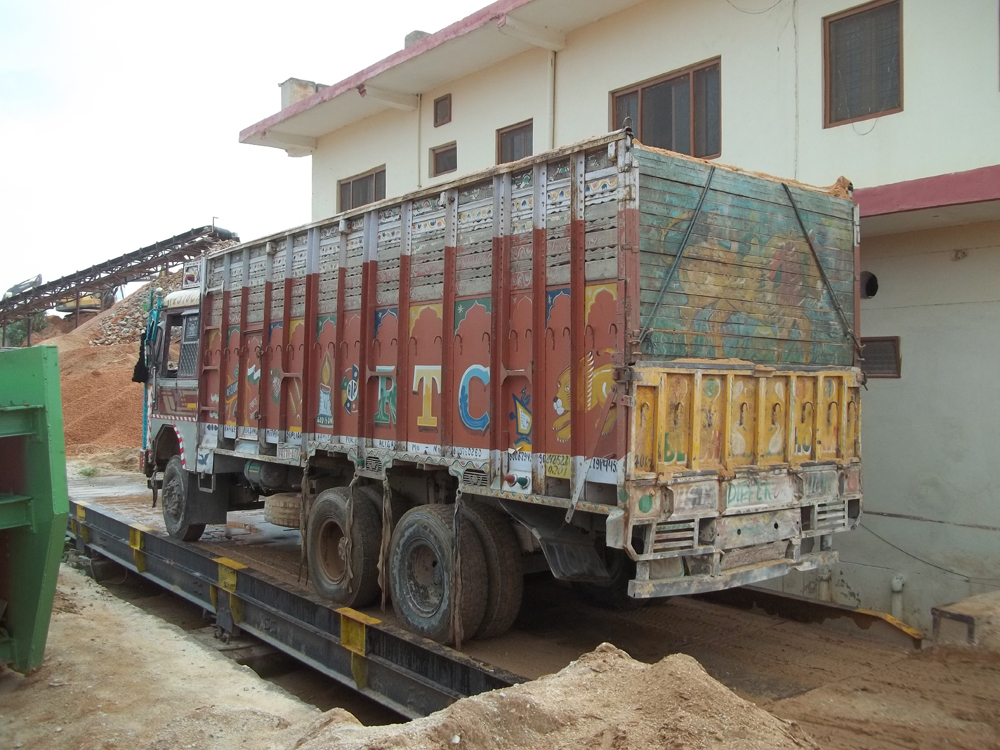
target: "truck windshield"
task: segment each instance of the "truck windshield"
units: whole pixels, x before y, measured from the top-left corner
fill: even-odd
[[[199,316],[196,310],[189,313],[169,315],[165,323],[164,350],[162,365],[162,373],[169,378],[193,378],[197,376],[197,364],[199,329]]]

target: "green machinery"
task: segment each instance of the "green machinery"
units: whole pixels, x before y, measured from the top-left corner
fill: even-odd
[[[27,672],[41,666],[53,603],[57,576],[67,525],[68,506],[62,409],[57,351],[55,347],[0,350],[0,665],[9,664],[18,672]]]

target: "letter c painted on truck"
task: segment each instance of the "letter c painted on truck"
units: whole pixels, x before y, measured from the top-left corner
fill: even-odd
[[[459,411],[463,424],[471,430],[484,431],[489,427],[490,418],[488,410],[478,417],[473,417],[470,413],[470,384],[473,379],[477,379],[486,387],[490,381],[489,368],[475,363],[466,370],[461,380],[459,391]]]

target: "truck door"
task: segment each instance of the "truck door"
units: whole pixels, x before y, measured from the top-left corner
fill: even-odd
[[[196,418],[198,410],[198,388],[197,373],[199,338],[199,315],[196,309],[169,312],[165,317],[157,348],[155,391],[154,396],[154,410],[159,415]]]

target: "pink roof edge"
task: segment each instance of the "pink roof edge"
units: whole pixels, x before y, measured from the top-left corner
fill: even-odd
[[[426,37],[335,84],[327,87],[273,115],[242,130],[238,136],[241,143],[253,136],[259,134],[276,125],[361,85],[371,78],[392,68],[411,60],[432,49],[480,28],[514,10],[530,3],[535,0],[497,0],[466,17]]]

